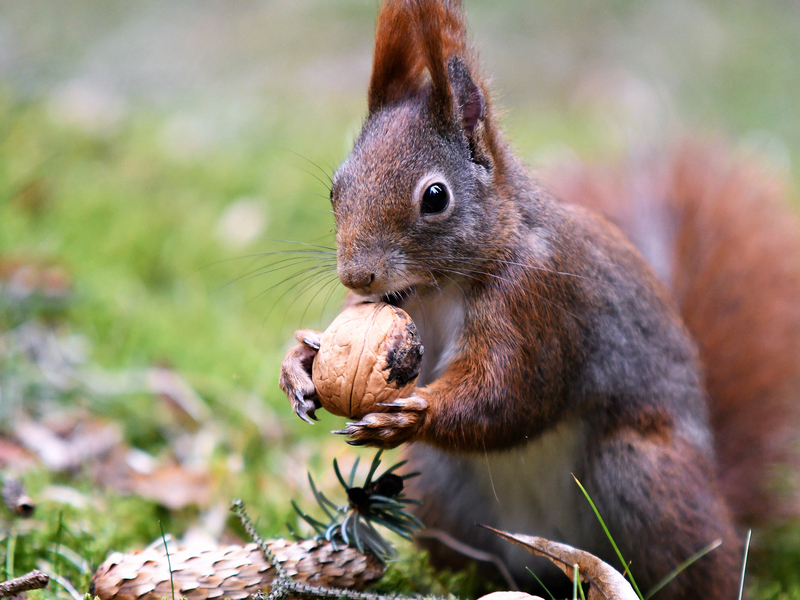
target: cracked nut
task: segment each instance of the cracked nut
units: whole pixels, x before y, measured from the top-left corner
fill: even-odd
[[[385,410],[378,404],[387,403],[412,394],[419,372],[424,349],[420,342],[416,326],[406,312],[389,304],[379,302],[358,304],[343,311],[331,324],[322,336],[320,347],[312,365],[312,377],[321,405],[333,414],[358,419],[369,413]]]

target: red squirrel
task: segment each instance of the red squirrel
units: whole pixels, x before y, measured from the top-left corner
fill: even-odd
[[[331,198],[336,225],[338,276],[354,299],[383,300],[406,309],[417,324],[425,352],[416,394],[394,402],[389,412],[370,414],[341,430],[351,444],[391,448],[402,444],[413,469],[423,472],[410,491],[423,501],[418,515],[429,526],[500,557],[520,579],[539,563],[474,524],[543,536],[588,550],[616,565],[617,558],[571,474],[585,485],[644,592],[692,554],[720,537],[723,544],[684,571],[660,592],[660,598],[730,599],[736,596],[743,546],[738,525],[794,508],[768,492],[773,465],[794,461],[788,440],[798,422],[797,396],[800,373],[800,230],[779,200],[780,192],[747,162],[727,158],[713,146],[684,144],[660,159],[604,171],[576,165],[549,173],[548,189],[530,177],[501,134],[487,85],[468,42],[458,0],[386,0],[379,12],[366,120],[350,154],[334,174]],[[280,383],[298,416],[310,421],[319,405],[309,371],[321,334],[302,329],[282,365]]]

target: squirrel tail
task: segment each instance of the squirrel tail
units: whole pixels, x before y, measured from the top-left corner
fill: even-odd
[[[751,157],[737,156],[719,142],[682,141],[659,156],[638,156],[615,166],[594,167],[573,163],[551,168],[540,176],[548,189],[567,202],[584,205],[603,214],[627,234],[672,291],[686,325],[698,343],[710,400],[709,413],[715,435],[720,481],[730,506],[740,524],[762,525],[800,514],[800,488],[794,480],[800,476],[800,249],[800,222],[787,203],[787,186]]]

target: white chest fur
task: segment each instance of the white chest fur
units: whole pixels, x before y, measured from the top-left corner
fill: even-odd
[[[578,422],[566,422],[524,445],[510,451],[471,455],[472,470],[479,493],[494,503],[498,527],[507,531],[528,533],[543,536],[553,540],[564,541],[579,539],[581,533],[576,515],[577,502],[583,498],[572,476],[576,469],[583,441],[582,430]]]
[[[461,349],[459,344],[465,316],[463,292],[454,285],[442,285],[441,289],[427,291],[423,297],[416,296],[409,300],[403,307],[411,316],[417,326],[425,350],[418,385],[423,386],[438,378]]]
[[[418,490],[427,502],[436,504],[434,515],[460,515],[455,521],[448,517],[427,523],[429,527],[443,529],[458,537],[469,533],[474,523],[482,523],[510,532],[541,536],[581,547],[587,547],[595,536],[591,509],[571,475],[578,470],[583,451],[584,429],[580,422],[568,421],[511,451],[462,454],[450,454],[426,445],[414,445],[406,455],[412,459],[411,468],[422,472]],[[527,552],[509,544],[491,539],[495,545],[490,550],[503,557],[505,563],[514,573],[525,573],[525,566],[538,570],[546,567],[546,561],[533,561]]]

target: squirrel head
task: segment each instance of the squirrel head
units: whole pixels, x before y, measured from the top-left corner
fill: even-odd
[[[369,114],[351,153],[334,175],[331,196],[337,228],[338,274],[344,285],[361,294],[383,297],[417,287],[436,285],[436,271],[451,279],[480,242],[492,233],[491,191],[496,175],[495,136],[483,83],[478,79],[474,55],[468,51],[463,15],[458,0],[386,0],[378,17],[374,60],[368,95]]]

